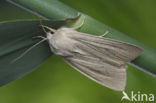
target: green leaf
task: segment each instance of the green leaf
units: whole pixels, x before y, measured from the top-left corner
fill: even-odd
[[[102,103],[109,102],[114,103],[121,102],[122,93],[115,91],[111,90],[92,81],[86,77],[79,73],[64,62],[59,56],[54,55],[49,59],[35,71],[22,78],[15,81],[7,85],[0,88],[0,102],[7,103],[35,103],[52,102],[56,103],[61,102],[66,103],[83,103],[81,102],[90,103],[97,103],[95,102]],[[151,47],[155,47],[155,26],[153,22],[155,22],[155,5],[154,1],[147,0],[142,2],[135,0],[123,0],[119,1],[115,0],[77,0],[79,1],[71,0],[61,0],[67,2],[73,7],[78,9],[103,22],[110,25],[118,30],[126,33],[127,34],[131,34],[131,37],[137,38],[137,39],[146,44],[152,44]],[[140,93],[150,94],[150,93],[154,94],[156,82],[156,78],[153,77],[133,67],[128,65],[127,74],[127,85],[125,90],[129,97],[131,91],[137,92],[140,91]],[[83,28],[79,30],[93,34],[99,35],[103,34],[104,30],[108,30],[102,27],[98,29],[99,25],[98,27],[99,21],[96,25],[96,23],[85,24]],[[92,25],[92,31],[84,28]],[[123,103],[131,103],[131,101],[124,100]],[[71,15],[70,11],[64,12],[68,15]],[[59,19],[69,18],[64,16],[63,16]],[[63,10],[60,5],[55,8],[61,8]],[[55,4],[48,4],[52,6],[55,6]],[[35,2],[40,2],[40,0],[36,0]],[[26,4],[25,8],[29,6]],[[103,25],[100,21],[101,27]],[[143,63],[147,66],[149,64]],[[15,11],[11,11],[16,14]],[[153,30],[151,26],[151,25],[153,25]],[[27,31],[24,28],[23,31]],[[139,30],[136,33],[135,30]],[[113,36],[116,36],[115,32]],[[127,17],[125,20],[124,16]],[[46,2],[47,0],[42,0]],[[50,2],[54,0],[49,0]],[[138,21],[138,16],[140,17]],[[33,35],[38,35],[37,33]],[[118,34],[117,35],[115,38],[117,38]],[[55,16],[55,12],[53,15]],[[151,13],[152,15],[148,15]],[[124,13],[121,12],[124,11]]]
[[[39,17],[25,10],[23,10],[23,9],[11,4],[7,2],[5,1],[7,0],[0,0],[0,22],[3,21],[1,22],[7,21],[22,20],[39,19]]]
[[[75,18],[77,15],[78,14],[77,11],[70,7],[66,5],[65,5],[61,2],[57,0],[7,0],[10,2],[16,5],[34,13],[44,18],[47,18],[53,20],[63,20],[69,18]]]
[[[0,86],[1,86],[8,83],[9,82],[18,78],[31,71],[42,63],[52,54],[49,49],[48,43],[46,42],[42,43],[34,48],[32,49],[22,57],[16,61],[13,61],[17,58],[29,48],[36,43],[40,41],[36,39],[31,38],[38,35],[44,34],[43,31],[39,25],[40,25],[39,21],[15,21],[13,22],[1,22],[0,25],[0,68]],[[61,25],[63,25],[63,22],[50,22],[49,20],[47,24],[45,20],[44,24],[48,25],[48,23],[55,25],[55,29],[56,28]]]
[[[79,31],[88,33],[89,34],[101,35],[105,33],[106,30],[110,31],[110,34],[105,37],[108,37],[114,39],[119,40],[133,44],[134,44],[142,48],[144,51],[140,56],[133,61],[132,62],[133,65],[142,69],[148,73],[155,75],[156,73],[156,68],[155,70],[156,64],[156,57],[156,53],[155,55],[156,50],[148,47],[149,46],[145,46],[145,45],[138,42],[134,39],[129,37],[126,35],[111,28],[92,18],[88,16],[86,16],[85,23],[81,28]],[[37,0],[10,0],[34,12],[36,12],[41,15],[49,19],[53,19],[57,20],[75,17],[76,16],[78,12],[73,9],[69,7],[57,0]]]

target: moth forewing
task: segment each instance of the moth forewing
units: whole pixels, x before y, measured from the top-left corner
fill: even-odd
[[[94,81],[102,85],[115,90],[124,90],[126,82],[126,68],[122,67],[124,68],[116,68],[115,70],[111,69],[113,70],[108,70],[111,68],[108,66],[109,67],[105,66],[105,68],[100,67],[96,69],[90,66],[92,66],[90,63],[90,65],[83,63],[81,64],[74,61],[73,58],[67,57],[69,58],[65,58],[63,57],[64,60],[70,65],[78,71]],[[89,66],[91,67],[88,67]]]
[[[47,34],[48,41],[52,51],[53,52],[58,55],[62,56],[65,61],[74,68],[86,76],[100,84],[115,90],[124,90],[126,82],[126,62],[128,62],[134,59],[140,54],[142,50],[139,48],[133,45],[110,39],[104,38],[105,37],[96,36],[84,33],[78,32],[72,29],[68,28],[60,28],[53,34]],[[53,36],[48,36],[48,35],[52,35]]]

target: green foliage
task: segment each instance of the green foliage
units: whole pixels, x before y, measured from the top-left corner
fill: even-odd
[[[43,64],[37,69],[31,73],[26,76],[11,83],[5,86],[0,88],[0,102],[7,103],[44,103],[42,102],[50,103],[54,102],[59,103],[83,103],[81,102],[89,103],[93,103],[97,102],[100,103],[109,102],[114,103],[119,102],[122,96],[121,92],[114,91],[95,83],[79,73],[69,66],[59,57],[54,55]],[[133,0],[134,1],[129,0],[125,2],[124,0],[119,1],[113,0],[109,1],[103,0],[98,0],[94,1],[88,0],[80,0],[76,1],[72,0],[63,0],[67,3],[77,9],[82,11],[87,14],[115,28],[144,43],[156,49],[154,40],[155,34],[155,29],[153,28],[155,24],[152,22],[148,22],[146,15],[146,9],[150,10],[154,14],[149,21],[156,20],[154,15],[156,8],[156,6],[150,6],[156,2],[150,0],[141,4]],[[99,22],[94,19],[87,17],[86,24],[78,31],[81,31],[97,35],[102,35],[107,29],[112,33],[107,36],[108,37],[134,43],[142,47],[146,50],[146,55],[143,54],[146,59],[142,59],[140,56],[135,62],[136,64],[148,66],[144,68],[154,73],[155,73],[155,66],[152,66],[151,63],[155,65],[155,57],[154,50],[141,44],[137,42],[125,35],[110,28]],[[12,0],[17,2],[23,6],[28,8],[39,13],[48,18],[53,19],[61,19],[75,17],[77,14],[77,12],[71,8],[56,0]],[[143,93],[154,93],[156,82],[155,78],[131,66],[128,66],[127,73],[127,81],[126,92],[129,93],[133,90],[134,92],[140,91]],[[6,35],[5,40],[8,36],[11,32],[15,33],[15,37],[18,30],[21,38],[24,35],[28,35],[25,40],[28,40],[31,45],[37,41],[26,39],[32,36],[40,34],[42,32],[36,32],[38,23],[30,24],[30,28],[24,29],[21,28],[25,23],[20,22],[21,29],[15,29],[15,31],[6,31],[3,30],[9,28],[3,26],[9,24],[11,28],[14,23],[10,23],[4,22],[7,24],[1,24],[1,31],[9,33],[4,34],[0,34],[4,36]],[[33,19],[37,17],[22,10],[16,14],[21,14],[21,17],[18,17],[18,19],[22,18],[27,19],[27,17]],[[10,18],[6,18],[9,14],[11,9],[15,14],[17,9],[12,10],[12,7],[8,6],[8,10],[4,11],[1,21],[11,20]],[[32,50],[29,55],[36,50],[47,50],[47,48],[44,49],[45,43],[36,48]],[[40,58],[44,57],[34,53],[32,60],[33,61],[35,55]],[[48,12],[46,7],[50,8]],[[24,67],[29,64],[26,64],[21,67]],[[151,33],[150,36],[145,34]],[[11,42],[11,47],[14,47]],[[124,100],[125,103],[129,101]],[[45,5],[39,5],[43,3]],[[147,27],[151,25],[151,28]],[[16,19],[14,15],[14,20]],[[21,34],[23,30],[23,35]],[[137,34],[142,34],[141,36]],[[145,9],[142,7],[146,7]],[[42,49],[39,47],[43,47]],[[14,44],[17,45],[18,43]]]
[[[133,44],[134,44],[142,48],[144,52],[136,59],[133,61],[131,62],[135,65],[136,65],[141,68],[148,72],[149,72],[155,75],[156,73],[156,68],[155,70],[156,62],[156,56],[155,54],[156,50],[155,50],[144,45],[131,38],[126,35],[111,28],[99,22],[92,18],[87,16],[85,20],[85,24],[81,27],[80,31],[82,32],[86,32],[90,34],[100,35],[105,34],[103,33],[107,30],[111,32],[110,33],[107,37],[119,40]],[[59,1],[55,0],[38,0],[36,3],[36,0],[10,0],[12,1],[23,6],[28,9],[41,15],[49,19],[54,20],[61,20],[69,18],[73,18],[77,16],[78,12],[76,10],[69,7],[65,5]],[[151,55],[153,56],[149,56],[149,54]],[[148,65],[145,64],[147,63]]]
[[[38,27],[39,23],[38,21],[22,21],[20,22],[5,22],[0,24],[0,47],[0,57],[1,55],[0,62],[0,86],[1,86],[7,83],[20,77],[26,73],[29,72],[36,67],[42,63],[47,58],[51,55],[49,48],[47,43],[42,43],[42,44],[38,46],[30,52],[28,53],[23,57],[16,61],[13,61],[17,58],[25,51],[36,42],[38,42],[38,40],[31,38],[37,34],[40,34],[39,29]],[[28,29],[26,31],[26,28],[30,28]],[[39,55],[41,56],[38,56]]]
[[[6,0],[0,0],[0,22],[9,21],[13,21],[17,20],[15,21],[20,20],[29,20],[30,18],[30,20],[34,19],[38,19],[40,17],[37,17],[37,16],[26,11],[16,6],[6,2]]]

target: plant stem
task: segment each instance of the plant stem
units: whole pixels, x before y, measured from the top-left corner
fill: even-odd
[[[122,41],[137,45],[138,46],[144,50],[144,52],[134,60],[131,63],[138,67],[144,69],[142,70],[152,73],[155,77],[156,71],[156,50],[142,44],[124,34],[113,29],[103,24],[92,18],[88,16],[87,15],[85,22],[85,23],[81,29],[79,29],[79,31],[84,32],[91,34],[100,35],[104,34],[105,31],[110,31],[109,35],[106,35],[106,37]],[[57,0],[11,0],[11,2],[13,2],[23,7],[23,8],[27,8],[27,9],[43,16],[49,19],[56,20],[61,20],[69,18],[75,18],[79,12],[72,8],[71,8],[68,6]]]

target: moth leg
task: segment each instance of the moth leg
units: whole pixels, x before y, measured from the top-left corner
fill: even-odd
[[[57,31],[57,30],[44,25],[40,25],[43,29],[45,33],[47,33],[45,29],[44,28],[48,29],[49,30],[54,33]]]
[[[40,36],[35,36],[31,38],[37,38],[46,39],[46,37]]]
[[[100,35],[100,37],[103,37],[109,33],[108,29],[103,35]]]
[[[20,59],[21,58],[32,49],[41,43],[47,40],[47,38],[46,38],[42,40],[33,45],[24,52],[19,56],[10,62],[13,63]],[[41,35],[41,37],[42,37],[42,36]]]

